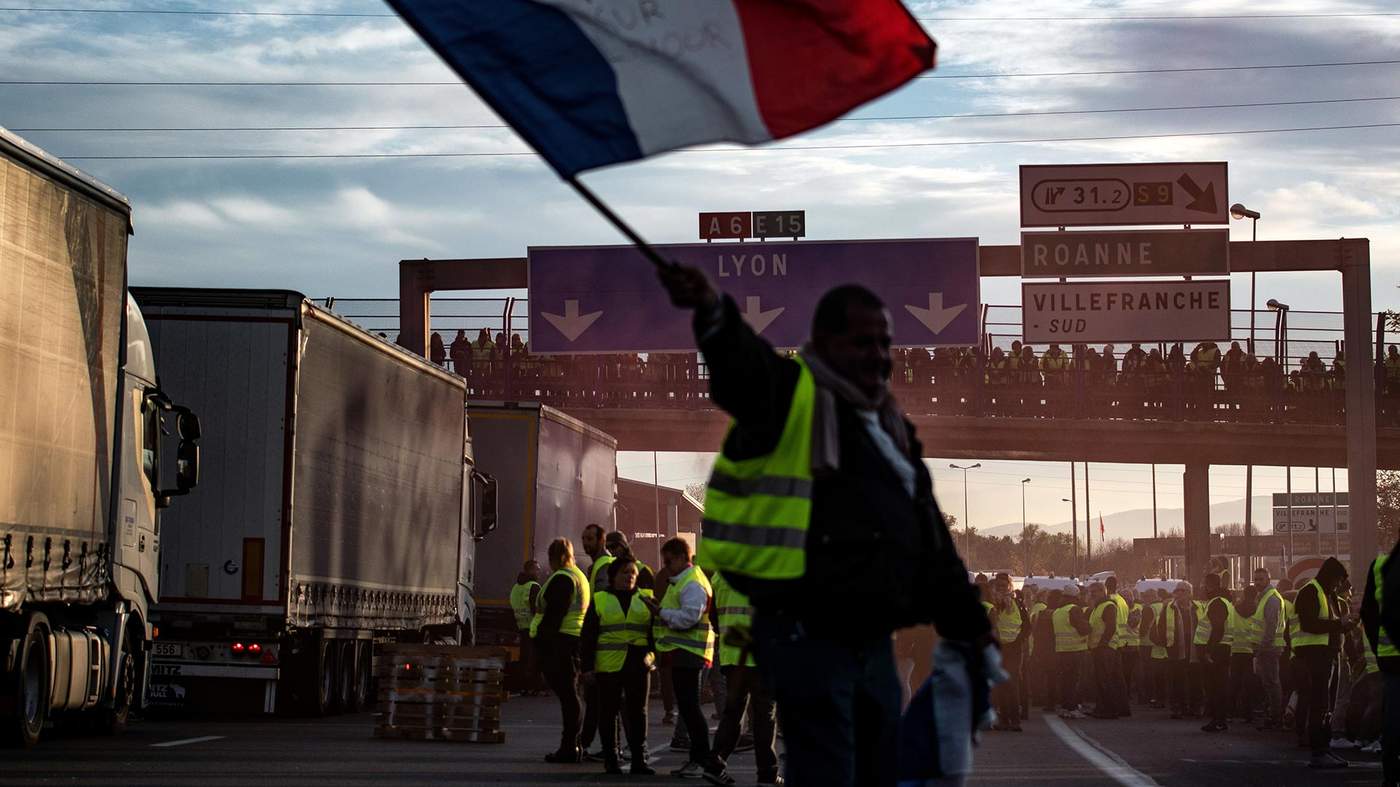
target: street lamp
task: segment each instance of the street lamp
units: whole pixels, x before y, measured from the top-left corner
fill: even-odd
[[[1075,509],[1075,501],[1070,498],[1061,498],[1062,502],[1071,504],[1072,526],[1072,543],[1071,566],[1071,576],[1077,576],[1077,522],[1074,520],[1077,515]]]
[[[1028,526],[1026,512],[1025,494],[1026,484],[1030,483],[1031,478],[1023,478],[1020,483],[1023,527],[1022,536],[1023,547],[1025,554],[1025,571],[1027,576],[1032,575],[1030,544],[1028,537]]]
[[[1235,203],[1230,208],[1230,215],[1237,220],[1250,219],[1252,232],[1251,237],[1251,242],[1257,241],[1257,222],[1261,215],[1260,213],[1249,209],[1241,203]],[[1251,294],[1250,345],[1251,352],[1254,352],[1255,336],[1255,315],[1256,301],[1255,297],[1257,272],[1251,271]]]
[[[1247,465],[1245,498],[1246,502],[1245,521],[1245,558],[1246,572],[1248,572],[1252,557],[1252,464]],[[1250,324],[1249,345],[1251,354],[1256,354],[1256,290],[1257,272],[1251,270],[1250,305]],[[1257,242],[1257,223],[1261,213],[1249,209],[1241,203],[1235,203],[1230,208],[1230,215],[1236,220],[1251,219],[1251,243]],[[1154,503],[1154,518],[1156,512]]]
[[[1287,337],[1286,333],[1287,327],[1287,316],[1290,306],[1275,299],[1269,299],[1266,303],[1267,308],[1276,312],[1275,345],[1275,353],[1278,358],[1281,370],[1287,375]]]
[[[971,539],[970,524],[968,506],[968,485],[967,472],[972,469],[976,469],[981,467],[980,462],[969,466],[960,466],[954,463],[950,463],[949,468],[963,471],[964,491],[964,512],[965,546],[965,559],[970,566],[971,564]]]

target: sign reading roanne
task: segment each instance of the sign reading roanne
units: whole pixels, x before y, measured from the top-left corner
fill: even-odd
[[[1031,343],[1074,343],[1226,340],[1230,337],[1229,282],[1225,280],[1165,282],[1146,281],[1103,283],[1022,283],[1023,342]]]
[[[752,237],[752,214],[748,212],[701,212],[699,216],[699,236],[702,240],[725,239],[740,239]]]
[[[1223,162],[1190,163],[1061,165],[1022,165],[1020,169],[1021,227],[1186,224],[1225,224],[1229,223],[1227,163]]]
[[[1021,252],[1023,277],[1088,277],[1152,275],[1223,275],[1229,272],[1229,231],[1225,229],[1203,230],[1138,230],[1022,232]]]
[[[1349,533],[1349,506],[1340,506],[1334,510],[1331,506],[1313,507],[1303,507],[1295,506],[1291,509],[1292,516],[1290,521],[1288,508],[1274,507],[1273,512],[1274,532],[1278,534],[1319,532],[1324,533]]]
[[[1349,505],[1349,492],[1325,493],[1309,493],[1293,492],[1292,497],[1293,507],[1331,507],[1334,503],[1338,506],[1345,507]],[[1276,508],[1286,508],[1289,504],[1289,493],[1272,493],[1272,505]]]
[[[807,339],[816,303],[826,291],[841,284],[861,283],[883,298],[891,315],[894,343],[906,346],[965,346],[977,344],[980,305],[977,238],[957,239],[842,241],[779,241],[726,244],[684,244],[658,247],[664,257],[702,269],[719,289],[733,297],[743,318],[765,339],[780,348],[798,347]],[[530,347],[539,353],[694,352],[690,313],[673,307],[645,259],[631,246],[530,248],[528,252]]]

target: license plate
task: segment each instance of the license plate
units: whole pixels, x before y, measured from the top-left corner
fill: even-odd
[[[154,645],[153,655],[157,657],[178,658],[183,658],[183,649],[182,645],[175,643],[162,643],[156,642]]]

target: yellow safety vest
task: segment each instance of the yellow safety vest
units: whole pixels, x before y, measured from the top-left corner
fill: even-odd
[[[1258,609],[1256,608],[1255,613],[1248,616],[1242,616],[1232,604],[1228,622],[1231,639],[1231,654],[1253,654],[1261,640],[1262,628],[1262,619],[1257,617]]]
[[[701,542],[697,562],[715,570],[770,580],[796,579],[804,576],[806,538],[811,516],[812,474],[811,470],[812,428],[816,397],[815,379],[800,355],[796,358],[800,371],[782,434],[775,449],[767,455],[735,461],[721,453],[716,459],[706,492]]]
[[[1297,632],[1293,637],[1293,647],[1316,646],[1320,645],[1324,646],[1328,644],[1329,635],[1325,633],[1319,634],[1302,631],[1299,619]],[[1320,583],[1315,578],[1304,585],[1302,592],[1306,591],[1310,588],[1314,588],[1317,595],[1319,607],[1319,618],[1323,620],[1330,620],[1332,616],[1330,606],[1326,595]]]
[[[639,589],[624,613],[620,599],[610,591],[601,591],[593,598],[599,623],[599,630],[595,662],[595,671],[601,673],[615,673],[621,671],[626,661],[628,646],[647,647],[652,621],[652,613],[641,599],[654,597],[653,590]]]
[[[1285,623],[1286,639],[1291,651],[1293,645],[1299,633],[1299,622],[1295,604],[1285,599],[1284,601]]]
[[[1365,661],[1365,673],[1373,673],[1379,671],[1378,660],[1377,654],[1372,652],[1371,645],[1368,636],[1363,626],[1361,631],[1363,642],[1363,649]]]
[[[540,584],[532,580],[526,583],[513,585],[509,599],[514,616],[517,630],[522,632],[530,629],[533,616],[533,611],[530,599],[532,589],[540,588]]]
[[[1075,608],[1076,604],[1070,603],[1052,612],[1052,624],[1055,636],[1055,652],[1062,653],[1084,652],[1088,649],[1087,640],[1070,622],[1070,612]]]
[[[1024,623],[1019,606],[1012,600],[1005,610],[994,607],[991,613],[996,626],[998,639],[1002,644],[1009,644],[1015,641],[1020,634]]]
[[[1252,627],[1257,628],[1258,634],[1256,641],[1257,645],[1261,646],[1266,643],[1271,643],[1273,648],[1282,648],[1285,643],[1285,632],[1288,622],[1288,603],[1282,596],[1276,588],[1270,587],[1261,598],[1252,617],[1253,621]],[[1265,608],[1270,598],[1277,598],[1280,603],[1274,632],[1265,631]]]
[[[1226,615],[1225,630],[1217,644],[1226,645],[1232,645],[1232,639],[1229,625],[1230,617],[1233,613],[1233,605],[1223,597],[1217,597],[1204,602],[1193,602],[1197,607],[1197,626],[1193,644],[1198,645],[1206,645],[1213,631],[1213,625],[1208,614],[1210,604],[1219,601],[1225,605]]]
[[[1152,605],[1154,617],[1153,622],[1154,630],[1160,617],[1165,616],[1163,624],[1164,630],[1165,645],[1157,645],[1154,641],[1150,654],[1151,658],[1157,660],[1166,660],[1169,655],[1168,647],[1175,644],[1175,632],[1176,612],[1173,605],[1168,602],[1157,602]]]
[[[1096,606],[1091,614],[1090,625],[1089,643],[1091,648],[1098,648],[1105,631],[1104,612],[1111,607],[1117,610],[1117,604],[1111,599],[1107,599]],[[1119,649],[1120,643],[1116,625],[1114,631],[1110,637],[1109,644],[1110,649]]]
[[[615,558],[609,553],[605,552],[604,554],[595,560],[590,568],[589,576],[589,580],[592,591],[596,593],[606,589],[609,585],[606,569],[609,564],[613,562]]]
[[[558,633],[577,637],[581,634],[584,617],[590,603],[591,595],[587,578],[577,566],[572,564],[553,573],[548,577],[541,590],[542,595],[546,593],[550,584],[558,578],[574,583],[574,593],[569,607],[560,622]],[[543,604],[537,604],[537,609],[530,626],[530,634],[533,638],[539,634],[538,630],[544,615]]]
[[[1384,570],[1389,555],[1377,557],[1372,566],[1375,598],[1378,610],[1383,612],[1383,601]],[[1400,656],[1400,650],[1383,625],[1378,627],[1378,641],[1375,655],[1381,657],[1391,657]],[[1368,647],[1367,652],[1370,656],[1370,648]]]
[[[739,665],[742,653],[741,648],[726,642],[727,636],[732,630],[750,628],[753,614],[749,599],[743,594],[733,588],[725,579],[722,573],[716,573],[711,580],[720,632],[720,667]],[[744,660],[744,666],[751,667],[757,666],[751,650]]]
[[[670,628],[658,614],[654,620],[653,631],[657,651],[663,653],[679,649],[692,653],[708,661],[712,661],[715,641],[715,634],[707,614],[703,611],[698,621],[691,629],[679,630]],[[678,576],[668,587],[661,603],[661,609],[680,610],[681,591],[691,584],[699,584],[710,599],[714,597],[712,586],[698,566],[693,565]]]
[[[1115,637],[1116,642],[1115,647],[1120,647],[1129,643],[1135,634],[1130,622],[1131,609],[1124,598],[1118,593],[1108,595],[1108,599],[1114,602],[1117,609],[1117,631]]]
[[[1126,632],[1119,630],[1125,646],[1137,648],[1141,646],[1140,625],[1144,607],[1140,602],[1136,602],[1129,608],[1128,615],[1129,621]],[[1135,616],[1137,622],[1133,622]]]

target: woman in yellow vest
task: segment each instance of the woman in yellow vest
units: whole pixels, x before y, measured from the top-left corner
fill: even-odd
[[[646,761],[647,706],[653,662],[651,638],[652,612],[643,599],[653,598],[652,590],[637,587],[638,569],[634,558],[624,555],[613,560],[607,568],[608,587],[596,594],[585,618],[581,635],[581,658],[585,681],[597,681],[600,708],[599,725],[605,773],[621,774],[618,734],[618,717],[621,712],[631,752],[631,775],[655,775]]]
[[[541,587],[539,579],[541,565],[533,559],[525,561],[510,594],[509,599],[515,622],[518,636],[519,660],[522,672],[521,683],[525,692],[532,693],[539,688],[539,666],[530,632]]]
[[[572,545],[568,538],[557,538],[548,547],[548,557],[553,572],[545,582],[539,594],[531,629],[543,674],[560,701],[562,721],[561,743],[557,750],[545,756],[545,761],[553,763],[577,763],[583,759],[578,739],[582,725],[579,689],[579,637],[591,597],[587,578],[575,564]]]

